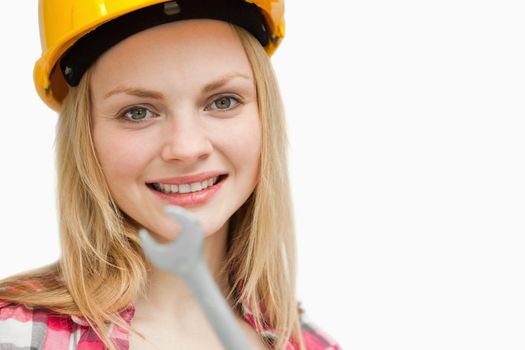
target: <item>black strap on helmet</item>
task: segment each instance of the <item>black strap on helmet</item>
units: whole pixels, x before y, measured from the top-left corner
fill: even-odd
[[[80,38],[60,59],[60,65],[64,78],[70,86],[77,86],[86,70],[107,50],[119,42],[136,33],[155,26],[180,20],[191,19],[214,19],[228,22],[244,28],[249,32],[265,47],[269,41],[269,30],[265,19],[257,6],[242,0],[177,0],[154,5],[129,13],[103,24]]]

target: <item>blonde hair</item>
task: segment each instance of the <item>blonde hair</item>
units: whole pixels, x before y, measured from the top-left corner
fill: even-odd
[[[90,74],[88,70],[77,88],[71,88],[63,103],[58,123],[56,143],[58,180],[58,200],[62,256],[57,263],[40,269],[13,276],[0,282],[0,299],[46,308],[59,313],[84,317],[110,350],[115,348],[108,336],[107,320],[129,328],[117,313],[127,307],[140,295],[145,293],[148,267],[136,234],[135,223],[117,208],[111,197],[109,189],[97,158],[92,139],[89,90]],[[304,349],[295,290],[295,238],[286,153],[288,143],[283,108],[277,82],[269,58],[257,40],[243,29],[233,26],[237,32],[251,65],[255,79],[262,127],[262,143],[259,180],[253,193],[230,219],[226,270],[230,283],[229,298],[237,309],[243,304],[250,306],[258,327],[273,327],[278,335],[271,348],[282,349],[291,338]]]

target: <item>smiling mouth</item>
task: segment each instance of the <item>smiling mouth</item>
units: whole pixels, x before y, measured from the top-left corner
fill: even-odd
[[[220,175],[200,182],[196,182],[189,184],[173,184],[151,183],[146,184],[149,188],[160,193],[167,194],[189,194],[203,191],[207,189],[212,188],[216,186],[228,176],[226,175]]]

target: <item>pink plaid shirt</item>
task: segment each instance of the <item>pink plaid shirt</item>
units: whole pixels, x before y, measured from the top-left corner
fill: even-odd
[[[76,349],[81,350],[101,350],[105,349],[104,345],[85,320],[79,317],[52,313],[48,310],[29,307],[22,305],[5,302],[0,300],[0,349],[62,350]],[[307,350],[340,350],[339,346],[327,335],[318,328],[303,320],[302,325],[304,339]],[[129,346],[128,332],[116,324],[111,324],[109,330],[111,339],[115,342],[120,350],[127,350]],[[243,317],[260,335],[267,339],[275,339],[275,332],[271,329],[257,329],[252,315],[247,308],[243,308]],[[135,306],[131,305],[119,315],[130,325],[135,311]],[[294,350],[299,348],[293,342],[289,342],[285,350]]]

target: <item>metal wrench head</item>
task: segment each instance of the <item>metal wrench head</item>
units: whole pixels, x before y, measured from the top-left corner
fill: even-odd
[[[194,266],[196,261],[203,258],[203,246],[204,234],[201,226],[191,213],[181,207],[169,205],[165,207],[165,212],[177,221],[181,228],[179,237],[172,242],[165,244],[158,243],[149,233],[146,229],[142,228],[139,230],[139,234],[144,252],[153,265],[161,269],[184,275]]]

